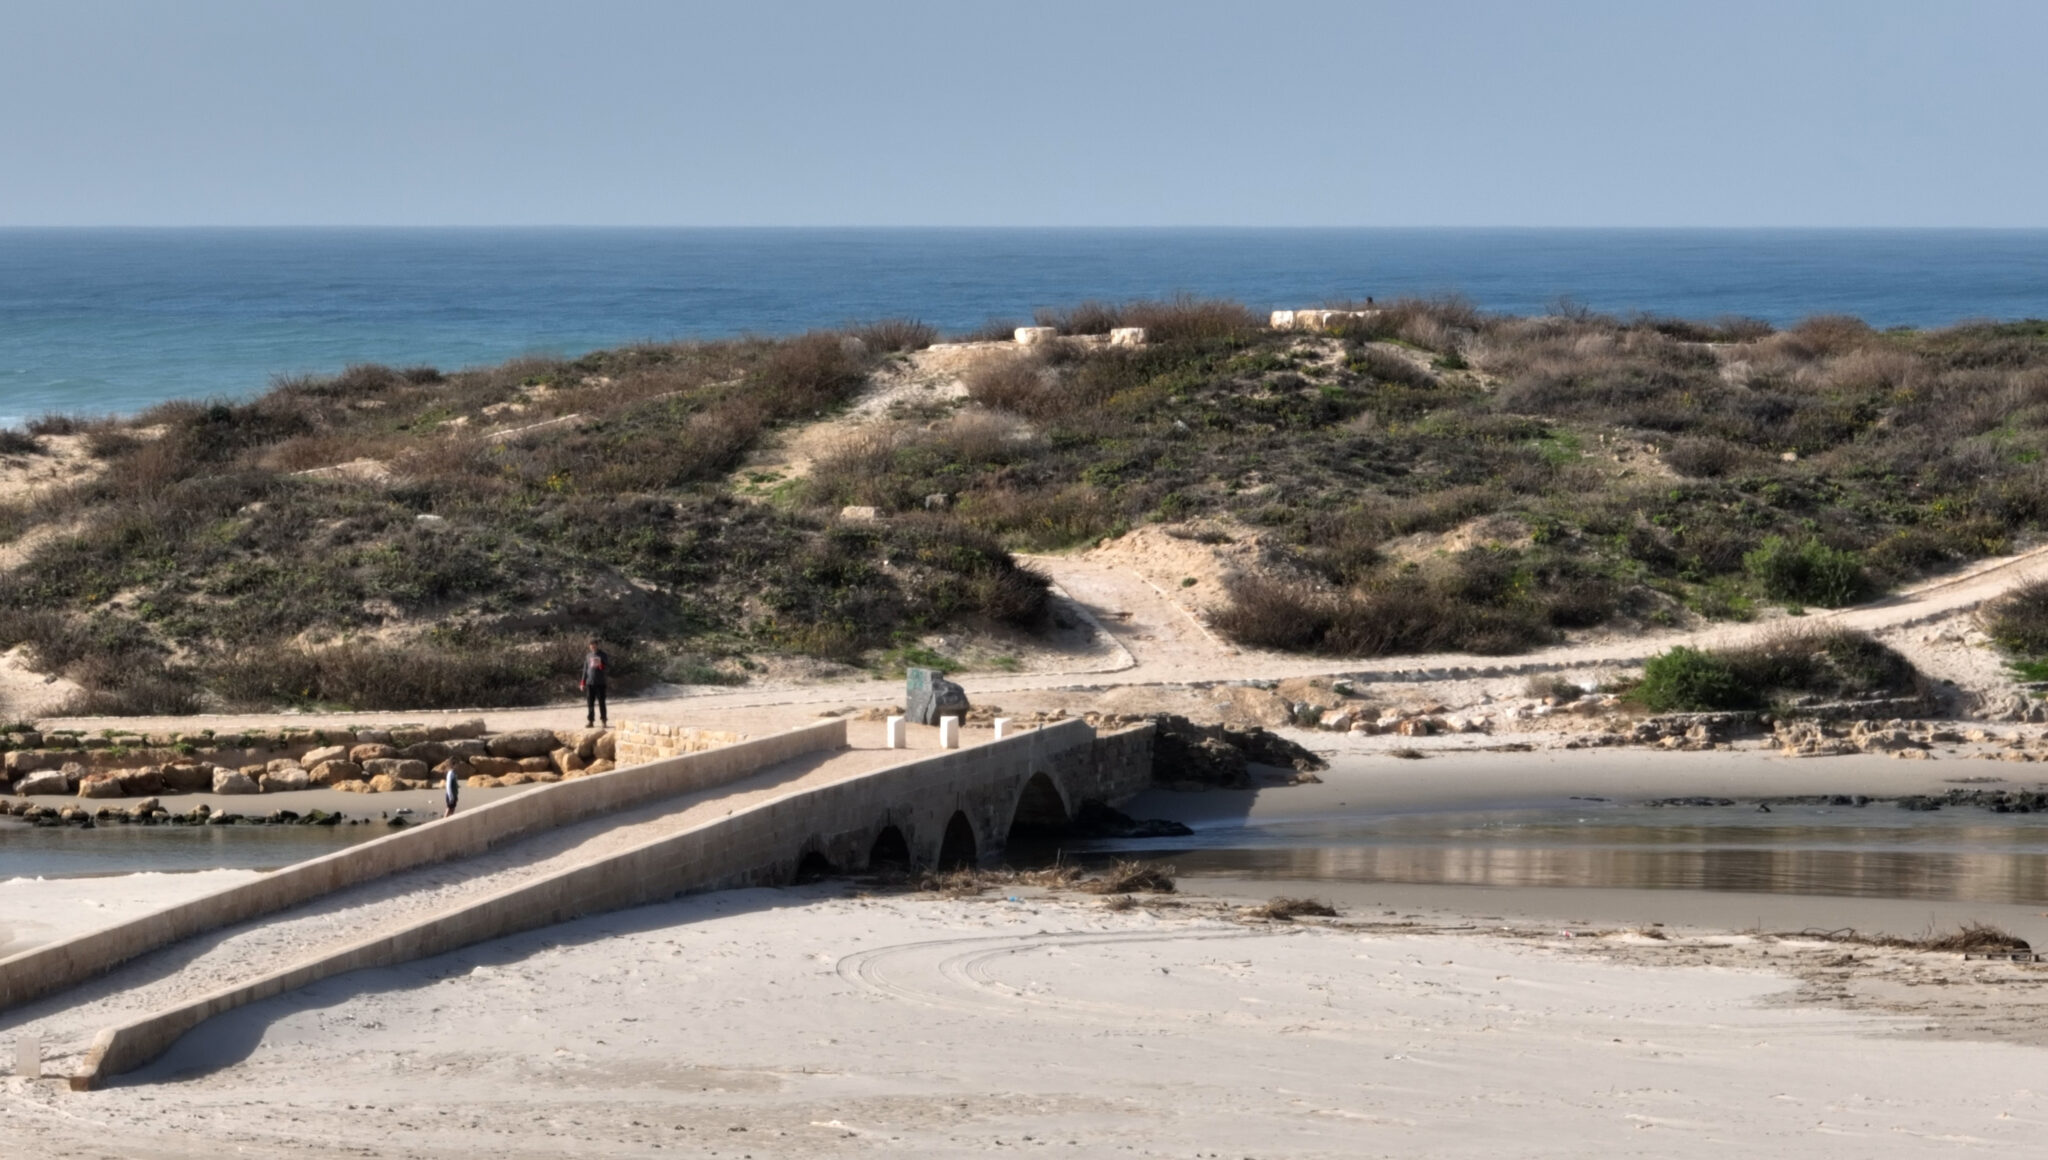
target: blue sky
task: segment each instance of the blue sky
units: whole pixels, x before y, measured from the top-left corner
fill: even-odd
[[[685,3],[409,0],[0,3],[0,225],[186,224],[1005,225],[2048,226],[2048,3],[1449,2]]]

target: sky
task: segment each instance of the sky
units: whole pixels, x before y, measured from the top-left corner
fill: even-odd
[[[0,225],[1283,226],[1645,226],[2048,227],[2048,3],[1748,0],[1283,2],[841,2],[569,0],[176,0],[0,0]]]

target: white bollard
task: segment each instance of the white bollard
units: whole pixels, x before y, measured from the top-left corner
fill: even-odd
[[[1010,719],[1005,717],[998,717],[993,719],[994,735],[995,740],[1002,740],[1007,736]]]
[[[960,742],[960,729],[961,719],[956,716],[942,716],[940,722],[940,748],[945,749],[958,749]]]
[[[887,717],[886,722],[886,749],[901,749],[905,747],[905,717],[898,715]]]
[[[16,1039],[16,1073],[20,1078],[37,1079],[41,1078],[41,1060],[42,1050],[40,1038],[36,1036],[21,1036]]]

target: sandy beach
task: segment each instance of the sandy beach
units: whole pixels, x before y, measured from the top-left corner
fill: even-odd
[[[2048,920],[2030,907],[1685,891],[1525,889],[1199,877],[1126,908],[1085,892],[1002,885],[966,898],[853,882],[708,894],[562,925],[407,965],[346,975],[214,1019],[153,1065],[100,1092],[72,1093],[53,1080],[6,1079],[0,1139],[12,1156],[168,1158],[236,1153],[285,1156],[948,1156],[1028,1147],[1077,1155],[1189,1156],[1800,1154],[1881,1157],[2029,1144],[2048,1114],[2031,1076],[2048,1041],[2048,967],[1824,941],[1785,932],[1847,926],[1905,934],[1977,919],[2048,939]],[[1753,752],[1601,753],[1342,756],[1320,785],[1141,797],[1133,811],[1206,824],[1296,816],[1363,801],[1380,810],[1441,809],[1577,794],[1923,792],[1956,766],[1857,758],[1789,762]],[[10,884],[5,918],[80,912],[74,881]],[[1336,919],[1261,921],[1248,908],[1275,895],[1314,895],[1336,904]],[[128,898],[192,887],[201,875],[118,878]]]

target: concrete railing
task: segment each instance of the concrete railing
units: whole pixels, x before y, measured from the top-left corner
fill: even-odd
[[[1076,720],[961,750],[919,758],[807,790],[799,798],[777,797],[625,850],[602,855],[425,919],[410,927],[372,938],[100,1032],[71,1086],[82,1091],[155,1060],[181,1036],[216,1015],[349,971],[394,965],[586,915],[659,901],[687,892],[778,881],[794,870],[800,849],[832,826],[857,828],[902,802],[925,803],[950,812],[959,798],[1002,776],[1026,776],[1063,754],[1085,751],[1096,742],[1094,731]],[[1111,737],[1150,736],[1148,726]],[[1142,776],[1115,779],[1135,790]]]
[[[503,842],[605,813],[733,782],[761,769],[803,754],[845,747],[846,721],[829,720],[759,739],[540,787],[439,820],[268,873],[257,879],[110,927],[0,959],[0,1011],[82,981],[142,954],[192,936],[274,912],[332,892],[407,869],[482,852]]]

